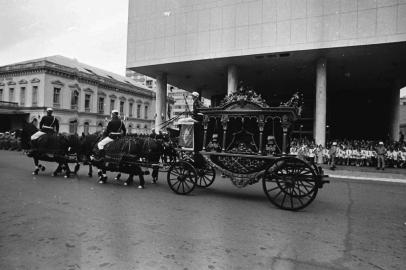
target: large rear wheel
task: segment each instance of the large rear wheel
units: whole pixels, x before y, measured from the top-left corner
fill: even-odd
[[[310,204],[316,197],[320,180],[312,166],[300,159],[293,157],[283,157],[276,160],[274,164],[267,170],[263,178],[263,189],[271,203],[282,209],[296,211],[304,208]]]
[[[169,186],[175,193],[184,195],[189,193],[195,188],[197,181],[197,173],[195,169],[189,162],[184,161],[180,161],[175,163],[169,168],[167,176],[167,181]]]

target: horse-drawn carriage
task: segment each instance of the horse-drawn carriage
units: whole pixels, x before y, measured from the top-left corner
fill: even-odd
[[[315,198],[319,188],[329,181],[324,180],[323,170],[313,164],[286,153],[288,141],[288,134],[293,122],[297,120],[301,112],[301,98],[299,94],[295,94],[289,101],[276,107],[270,107],[260,96],[251,90],[242,90],[226,97],[220,106],[211,108],[200,108],[199,113],[180,122],[179,150],[181,159],[168,169],[167,180],[168,184],[175,193],[182,194],[189,194],[196,186],[207,187],[211,185],[215,179],[217,169],[224,175],[230,178],[233,184],[239,188],[256,183],[262,180],[263,190],[270,201],[279,208],[290,210],[299,210],[310,204]],[[264,142],[264,137],[273,140],[276,145],[281,145],[281,150],[270,149]]]

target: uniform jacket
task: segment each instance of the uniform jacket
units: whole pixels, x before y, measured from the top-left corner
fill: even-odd
[[[126,129],[124,124],[121,120],[117,118],[113,118],[108,124],[106,129],[103,134],[105,136],[103,137],[109,136],[109,134],[113,132],[116,133],[123,133],[123,135],[126,135]]]
[[[47,133],[53,133],[55,127],[55,129],[58,134],[59,130],[59,121],[53,116],[45,115],[47,116],[43,116],[40,122],[39,126],[41,131]],[[52,128],[47,128],[47,127],[51,127]]]
[[[386,153],[386,148],[382,145],[380,145],[376,147],[376,151],[378,155],[385,155]]]

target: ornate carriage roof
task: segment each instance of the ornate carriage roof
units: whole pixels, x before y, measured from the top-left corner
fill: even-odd
[[[206,117],[204,118],[219,116],[258,116],[262,115],[268,117],[281,117],[285,115],[288,116],[290,121],[294,121],[301,115],[301,107],[303,103],[302,99],[302,95],[298,92],[293,95],[292,98],[287,101],[282,103],[278,106],[271,107],[263,98],[252,89],[244,88],[241,87],[237,92],[227,95],[222,101],[218,107],[206,108],[200,108],[200,112]]]

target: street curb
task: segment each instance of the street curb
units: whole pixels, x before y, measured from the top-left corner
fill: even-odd
[[[364,177],[344,175],[340,175],[328,174],[329,176],[329,178],[336,178],[347,179],[358,180],[369,181],[386,182],[399,183],[406,184],[406,179],[385,178],[373,177]]]

